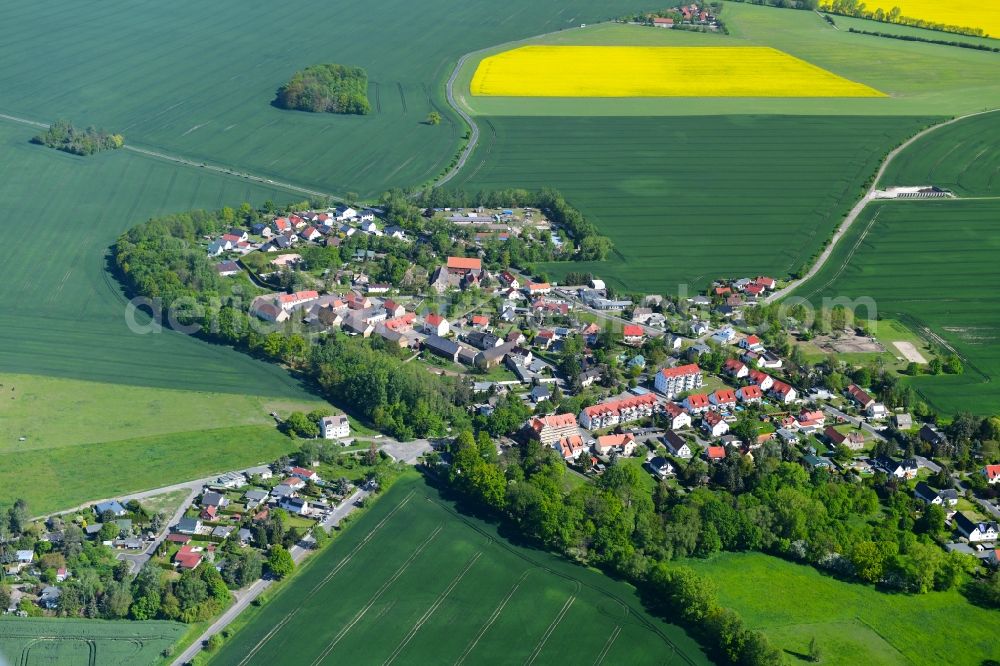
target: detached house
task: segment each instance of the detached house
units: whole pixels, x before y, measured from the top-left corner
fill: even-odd
[[[586,447],[582,438],[578,433],[559,440],[552,445],[562,456],[567,461],[578,459],[580,455],[585,453]]]
[[[667,430],[662,439],[665,446],[672,456],[683,459],[689,459],[694,455],[686,442],[682,437],[672,430]]]
[[[709,397],[710,402],[717,408],[726,409],[734,407],[737,402],[736,392],[733,389],[725,388],[723,389],[719,389],[712,393]]]
[[[641,325],[630,324],[623,327],[623,339],[626,344],[641,344],[646,335]]]
[[[634,452],[637,445],[633,434],[629,433],[617,434],[606,435],[598,437],[594,445],[594,451],[601,455],[608,455],[614,451],[616,451],[625,456],[629,456]]]
[[[687,411],[694,414],[701,413],[710,410],[710,403],[708,397],[704,394],[692,394],[685,398],[683,404]]]
[[[971,543],[996,541],[998,537],[998,525],[996,522],[974,521],[968,518],[964,513],[960,512],[955,514],[954,519],[954,523],[960,534],[968,539]]]
[[[988,465],[983,468],[982,472],[984,476],[989,484],[995,484],[1000,483],[1000,465]]]
[[[710,411],[704,415],[702,422],[702,429],[709,435],[714,438],[720,437],[729,431],[729,426],[718,412]]]
[[[320,427],[322,435],[325,439],[341,439],[349,437],[350,433],[350,424],[345,414],[326,416],[320,419]]]
[[[795,401],[797,394],[796,390],[791,386],[783,382],[774,380],[769,393],[777,400],[782,403],[787,404]]]
[[[760,387],[756,385],[749,385],[738,389],[737,389],[736,393],[739,400],[744,403],[753,403],[760,402],[763,398],[763,393]]]
[[[842,445],[846,446],[853,451],[861,450],[864,446],[864,437],[858,431],[852,431],[846,435],[838,431],[832,425],[825,428],[824,435],[831,445],[836,446]]]
[[[860,410],[866,410],[875,403],[875,400],[865,391],[855,384],[851,384],[846,390],[848,396],[857,406]]]
[[[915,497],[928,504],[933,504],[941,506],[950,507],[957,505],[959,498],[957,491],[953,489],[947,489],[940,491],[935,490],[925,483],[920,481],[915,488]]]
[[[691,418],[687,411],[680,406],[674,403],[669,403],[665,405],[664,411],[669,422],[669,426],[671,430],[676,430],[686,428],[691,426]]]
[[[437,314],[432,313],[425,316],[424,321],[424,331],[431,335],[440,336],[446,336],[450,331],[450,324],[445,318]]]
[[[748,376],[749,372],[749,368],[742,362],[736,359],[730,359],[725,362],[723,369],[724,372],[731,377],[738,379]]]

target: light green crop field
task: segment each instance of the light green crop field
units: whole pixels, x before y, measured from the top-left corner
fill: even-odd
[[[456,98],[471,114],[484,116],[579,115],[613,116],[628,115],[696,116],[736,114],[863,115],[947,115],[967,113],[1000,106],[1000,82],[996,76],[998,53],[872,37],[835,29],[813,12],[785,10],[745,3],[726,3],[722,16],[731,34],[698,33],[622,24],[599,24],[497,46],[476,54],[464,64],[455,83]],[[481,58],[524,44],[579,45],[704,46],[768,46],[787,53],[840,76],[873,87],[890,97],[861,99],[841,98],[802,99],[780,98],[549,98],[472,96],[468,86]],[[878,30],[885,24],[859,20],[859,29]]]
[[[800,268],[818,252],[842,217],[863,192],[862,187],[889,149],[934,120],[909,117],[865,117],[739,116],[683,118],[643,117],[499,117],[485,119],[484,137],[455,186],[472,191],[484,188],[551,186],[559,190],[615,242],[616,253],[599,263],[566,262],[539,266],[555,279],[567,271],[591,271],[620,289],[674,294],[681,282],[696,290],[717,277],[768,274],[781,277]]]
[[[722,604],[736,610],[750,626],[761,630],[789,656],[792,663],[806,663],[809,643],[814,636],[822,652],[822,663],[840,665],[873,664],[949,664],[974,666],[1000,657],[1000,643],[996,639],[996,612],[972,605],[959,592],[934,592],[923,595],[885,594],[872,587],[838,581],[811,568],[758,553],[727,553],[709,560],[694,560],[686,563],[715,582]],[[935,629],[944,621],[947,631]]]
[[[26,499],[31,515],[43,515],[95,500],[151,489],[245,467],[270,462],[297,449],[299,443],[278,432],[274,426],[256,425],[173,433],[139,438],[4,453],[0,474],[0,506],[9,505],[16,498]]]
[[[21,666],[76,666],[82,664],[99,664],[103,666],[139,666],[157,664],[160,660],[162,651],[172,645],[184,631],[184,624],[162,621],[118,621],[40,618],[22,618],[6,616],[0,618],[0,662]]]
[[[216,393],[191,390],[161,389],[33,375],[14,375],[0,372],[0,453],[12,453],[30,450],[169,434],[175,432],[218,428],[219,426],[274,425],[270,412],[286,415],[293,411],[309,411],[328,404],[316,398],[294,399],[230,393]]]
[[[920,139],[890,163],[880,183],[882,186],[903,185],[934,185],[948,189],[960,196],[995,196],[1000,194],[1000,110],[968,118],[940,129]]]
[[[707,658],[679,628],[670,626],[643,612],[633,588],[545,553],[511,545],[491,525],[460,515],[419,478],[409,477],[399,480],[372,510],[355,523],[260,609],[250,609],[250,619],[211,660],[211,664],[336,663],[504,663],[709,664]]]
[[[506,3],[502,12],[483,0],[462,3],[352,0],[332,4],[298,0],[276,3],[230,0],[135,4],[128,0],[57,0],[48,3],[14,0],[5,6],[5,21],[21,27],[0,43],[0,88],[4,91],[0,112],[46,123],[65,116],[79,125],[92,124],[123,133],[129,142],[329,191],[373,196],[392,186],[414,185],[435,177],[452,159],[466,130],[444,101],[444,82],[461,54],[502,42],[607,18],[638,7],[624,0],[586,0],[568,5],[516,0]],[[362,117],[287,111],[271,106],[276,90],[297,70],[317,62],[356,65],[367,69],[373,113]],[[440,127],[422,123],[433,108],[446,116]]]
[[[994,289],[1000,278],[1000,264],[995,260],[1000,246],[1000,199],[960,200],[891,201],[870,204],[838,245],[825,267],[792,295],[807,298],[818,305],[825,298],[871,298],[879,316],[899,319],[917,332],[957,352],[965,359],[963,375],[921,376],[907,380],[946,416],[962,410],[985,414],[1000,412],[1000,312],[995,304]]]

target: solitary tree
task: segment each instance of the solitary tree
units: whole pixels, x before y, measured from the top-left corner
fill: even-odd
[[[815,662],[819,662],[821,658],[821,651],[815,637],[813,637],[810,642],[809,647],[809,657],[811,661]]]
[[[439,125],[442,120],[441,114],[437,111],[431,111],[428,115],[426,121],[427,125]]]

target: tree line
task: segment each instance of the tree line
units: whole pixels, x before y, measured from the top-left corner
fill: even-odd
[[[105,150],[114,150],[124,147],[124,137],[120,134],[114,134],[89,126],[84,129],[75,128],[68,120],[57,120],[44,132],[35,136],[30,140],[34,143],[77,155],[86,156]]]

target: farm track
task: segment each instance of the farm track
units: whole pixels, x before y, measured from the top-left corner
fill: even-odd
[[[788,285],[772,294],[765,299],[765,303],[770,304],[787,296],[796,289],[819,273],[829,259],[838,243],[867,205],[874,199],[874,195],[884,174],[894,159],[907,148],[917,141],[943,128],[970,118],[998,112],[998,108],[959,116],[924,129],[913,136],[891,151],[883,161],[873,179],[870,187],[864,195],[850,211],[816,261],[802,278],[793,281]]]
[[[149,157],[191,167],[201,168],[214,172],[244,179],[253,182],[313,197],[321,197],[335,199],[345,199],[342,195],[308,188],[291,183],[275,180],[226,166],[214,165],[196,161],[177,155],[157,151],[126,143],[122,149]],[[48,125],[40,122],[6,114],[0,114],[0,119],[6,120],[47,130]]]

